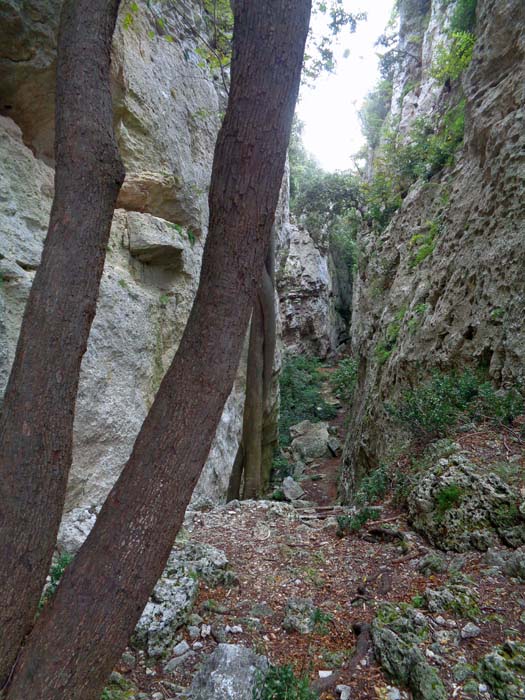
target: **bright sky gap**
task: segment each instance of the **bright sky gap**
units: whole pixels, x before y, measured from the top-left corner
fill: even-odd
[[[320,76],[313,87],[303,86],[297,111],[299,117],[304,123],[303,140],[306,148],[319,162],[322,167],[329,171],[348,169],[352,164],[352,157],[364,143],[358,118],[358,112],[366,95],[374,86],[378,78],[378,47],[374,46],[377,39],[384,31],[392,12],[394,0],[344,0],[345,9],[352,12],[367,11],[368,20],[359,22],[355,34],[345,33],[335,51],[337,62],[335,73]],[[343,55],[345,50],[351,51],[346,59]]]

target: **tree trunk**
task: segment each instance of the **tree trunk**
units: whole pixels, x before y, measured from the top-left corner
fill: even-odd
[[[90,535],[65,574],[54,599],[39,618],[20,655],[7,696],[9,700],[64,700],[97,700],[109,673],[126,645],[154,585],[161,574],[206,458],[228,394],[232,387],[271,232],[284,166],[310,14],[310,0],[269,0],[264,3],[236,0],[231,83],[228,108],[216,145],[210,193],[210,224],[203,259],[199,288],[183,338],[134,445],[132,455],[106,501]]]
[[[4,398],[0,420],[0,628],[0,689],[8,676],[23,638],[32,624],[50,564],[62,511],[72,451],[72,430],[80,367],[94,314],[114,207],[124,174],[113,134],[111,97],[109,86],[110,50],[119,0],[67,0],[64,6],[58,40],[55,153],[56,157],[55,192],[48,233],[24,315],[14,362]]]
[[[244,473],[244,482],[243,497],[247,499],[260,497],[268,486],[269,472],[265,465],[268,459],[265,441],[270,410],[272,372],[276,342],[276,322],[274,276],[274,248],[272,244],[264,266],[262,283],[257,296],[252,316],[249,345],[245,404],[244,408],[242,444],[243,448],[243,462],[240,470]]]

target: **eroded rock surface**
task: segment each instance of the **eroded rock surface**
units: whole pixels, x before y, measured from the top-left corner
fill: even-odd
[[[240,645],[225,644],[223,643],[218,645],[214,652],[206,658],[202,666],[193,679],[188,698],[190,700],[253,700],[254,692],[257,682],[262,683],[268,669],[268,663],[266,657],[258,655],[249,649]]]
[[[441,549],[462,552],[472,549],[485,550],[499,542],[516,547],[525,543],[525,520],[517,508],[519,496],[507,483],[494,473],[484,471],[458,454],[439,460],[434,466],[422,473],[409,493],[407,502],[411,521],[414,528],[426,536],[433,545]]]

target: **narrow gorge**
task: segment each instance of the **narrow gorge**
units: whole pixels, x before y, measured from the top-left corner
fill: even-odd
[[[301,121],[295,118],[266,264],[234,385],[169,559],[122,657],[107,683],[101,700],[313,700],[444,700],[448,698],[525,699],[525,93],[525,5],[523,0],[396,0],[389,25],[377,43],[380,78],[359,111],[365,143],[347,171],[326,172],[304,146]],[[232,31],[230,2],[206,0],[122,1],[113,38],[111,70],[114,128],[126,175],[115,209],[95,317],[82,363],[75,413],[72,468],[53,562],[38,612],[51,605],[62,575],[87,538],[110,491],[120,475],[182,337],[196,295],[208,231],[209,193],[215,144],[228,103],[229,68],[220,41]],[[57,36],[62,0],[0,0],[0,395],[7,385],[24,311],[47,232],[54,191],[54,112]]]

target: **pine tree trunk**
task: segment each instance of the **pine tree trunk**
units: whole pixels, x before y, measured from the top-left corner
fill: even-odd
[[[310,0],[268,0],[264,3],[236,0],[231,86],[227,113],[216,144],[210,194],[210,225],[203,258],[200,285],[181,344],[137,438],[132,455],[102,509],[92,532],[66,572],[53,601],[39,618],[20,655],[7,696],[8,700],[98,700],[105,681],[126,644],[154,585],[161,574],[192,493],[206,459],[227,397],[233,384],[270,237],[283,173],[310,14]]]
[[[47,238],[25,311],[13,366],[5,394],[0,422],[0,689],[8,676],[24,636],[31,627],[50,564],[63,507],[66,485],[71,462],[73,421],[80,367],[94,314],[114,207],[124,174],[113,134],[111,97],[109,85],[110,51],[119,0],[67,0],[63,8],[58,43],[55,152],[56,158],[55,193]]]

